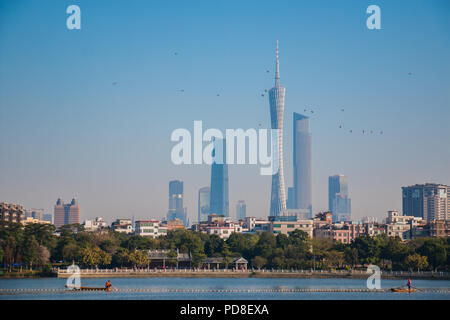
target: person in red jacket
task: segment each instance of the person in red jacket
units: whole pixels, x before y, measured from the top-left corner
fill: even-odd
[[[410,278],[408,278],[407,284],[409,292],[411,292],[412,283]]]
[[[108,280],[105,285],[106,291],[108,292],[112,291],[111,290],[112,285],[110,280]]]

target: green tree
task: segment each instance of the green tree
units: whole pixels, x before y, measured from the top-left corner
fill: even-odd
[[[439,239],[428,239],[424,242],[423,246],[418,249],[418,253],[422,255],[426,256],[429,263],[434,270],[441,268],[445,268],[445,264],[447,260],[447,252],[445,244]]]
[[[39,262],[39,244],[34,236],[29,236],[24,241],[22,250],[23,258],[24,262],[28,264],[30,269],[31,270],[32,270],[33,264],[38,264]]]
[[[426,269],[428,266],[428,261],[426,256],[422,256],[417,253],[408,256],[405,260],[405,264],[408,268],[411,271],[416,270],[418,271]]]
[[[231,252],[228,245],[229,244],[223,243],[221,250],[222,252],[223,261],[225,264],[225,268],[227,269],[229,264],[231,261]]]
[[[258,269],[259,269],[267,264],[267,259],[266,259],[263,257],[259,256],[255,256],[252,260],[252,266]]]

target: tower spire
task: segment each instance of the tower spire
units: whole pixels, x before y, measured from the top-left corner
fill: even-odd
[[[275,81],[275,85],[277,88],[280,84],[279,69],[279,51],[278,40],[277,38],[277,42],[276,59],[276,64]]]

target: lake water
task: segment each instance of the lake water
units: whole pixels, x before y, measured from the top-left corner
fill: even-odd
[[[413,293],[371,292],[264,292],[264,290],[295,289],[366,289],[366,279],[278,279],[256,278],[111,278],[112,284],[118,288],[118,292],[73,292],[63,290],[67,279],[51,278],[40,278],[38,279],[0,279],[0,299],[46,299],[50,300],[81,299],[105,299],[168,300],[177,299],[195,300],[199,299],[204,300],[212,299],[217,300],[237,300],[241,299],[254,300],[266,300],[278,299],[283,300],[322,299],[334,299],[343,300],[347,299],[382,300],[409,299],[450,300],[450,281],[432,280],[413,280],[413,286],[424,291]],[[103,287],[107,279],[82,279],[82,286]],[[382,279],[381,284],[383,289],[402,286],[407,281]],[[196,290],[200,292],[172,292],[176,290]],[[217,290],[236,290],[240,292],[217,292]],[[3,289],[14,289],[8,292]],[[30,293],[25,290],[36,290]],[[251,289],[253,292],[243,292]],[[138,292],[139,290],[148,292]]]

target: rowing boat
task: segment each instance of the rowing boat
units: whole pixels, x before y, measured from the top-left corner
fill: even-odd
[[[74,290],[87,291],[110,291],[110,289],[108,290],[107,288],[103,287],[80,287],[78,288],[74,286],[69,286],[65,285],[66,288],[69,288]]]
[[[414,288],[409,289],[405,288],[391,288],[391,291],[394,292],[415,292],[418,290]]]

